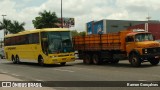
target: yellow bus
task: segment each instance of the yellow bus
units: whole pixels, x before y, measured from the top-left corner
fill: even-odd
[[[16,34],[12,34],[6,35],[4,39],[5,41],[5,47],[4,47],[6,58],[7,59],[11,61],[15,64],[21,62],[36,62],[43,66],[45,64],[52,64],[61,63],[59,64],[64,65],[67,63],[65,62],[75,61],[75,57],[73,47],[71,35],[69,30],[64,28],[48,28],[46,29],[27,30],[26,31],[20,32]]]

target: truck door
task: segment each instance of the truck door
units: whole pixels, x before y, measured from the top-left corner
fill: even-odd
[[[129,55],[129,52],[135,48],[135,42],[133,41],[135,41],[133,36],[127,36],[126,39],[126,50]]]

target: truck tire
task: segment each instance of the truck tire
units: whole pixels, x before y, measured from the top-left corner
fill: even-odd
[[[132,66],[137,67],[139,67],[141,64],[140,57],[139,59],[138,54],[132,53],[129,58],[129,60]]]
[[[91,64],[92,63],[92,59],[90,55],[88,54],[86,54],[83,60],[84,63],[87,64]]]
[[[160,62],[159,58],[157,59],[153,58],[155,59],[150,59],[149,62],[153,65],[158,65],[159,61]]]
[[[101,60],[100,60],[98,55],[96,54],[94,54],[93,57],[93,63],[97,65],[101,64],[102,63]]]

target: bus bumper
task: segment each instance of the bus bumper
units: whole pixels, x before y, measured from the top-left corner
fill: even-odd
[[[43,63],[47,64],[53,64],[67,62],[71,62],[75,61],[75,56],[68,56],[64,57],[58,57],[50,58]]]

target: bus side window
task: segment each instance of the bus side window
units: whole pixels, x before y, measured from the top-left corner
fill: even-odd
[[[33,34],[29,34],[28,37],[29,44],[34,44],[39,43],[39,33],[31,33]]]

